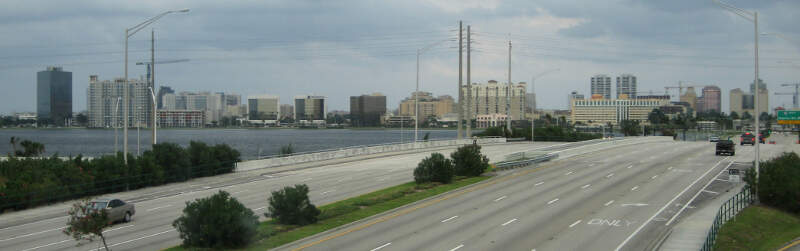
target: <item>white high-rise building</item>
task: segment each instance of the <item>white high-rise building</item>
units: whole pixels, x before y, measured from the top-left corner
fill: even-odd
[[[112,81],[109,80],[99,81],[97,75],[91,75],[87,89],[88,127],[100,128],[117,126],[122,127],[124,123],[124,107],[123,102],[126,100],[123,98],[125,81],[123,78],[117,78]],[[138,126],[145,127],[150,127],[152,120],[152,100],[146,79],[129,79],[129,84],[128,127],[134,127]]]
[[[607,75],[603,74],[599,74],[591,77],[591,97],[596,99],[596,95],[600,95],[600,98],[607,99],[611,99],[611,78]]]
[[[507,90],[511,87],[510,108],[510,114],[511,120],[523,120],[526,106],[526,94],[527,84],[524,82],[510,85],[506,83],[499,83],[493,79],[484,84],[478,84],[472,83],[469,87],[465,86],[463,92],[465,98],[464,105],[466,105],[467,99],[471,99],[471,105],[468,109],[472,111],[473,120],[478,115],[502,114],[506,114],[507,100]],[[466,90],[471,87],[471,93]]]
[[[616,98],[618,99],[622,98],[633,99],[637,97],[637,80],[636,76],[629,74],[622,74],[616,78]]]

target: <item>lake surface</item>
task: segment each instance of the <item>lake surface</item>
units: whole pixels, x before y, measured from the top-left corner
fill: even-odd
[[[278,154],[280,148],[291,143],[297,152],[305,152],[339,148],[351,146],[413,141],[413,130],[387,129],[164,129],[158,131],[158,142],[173,142],[187,147],[190,141],[201,141],[211,145],[225,143],[240,151],[243,159],[253,159],[258,157]],[[51,155],[57,153],[61,156],[74,156],[80,154],[87,156],[97,156],[111,154],[115,151],[115,133],[113,129],[0,129],[0,155],[5,155],[13,150],[9,142],[11,136],[38,142],[45,144],[46,155]],[[429,139],[455,139],[457,132],[453,130],[419,130],[419,138],[422,139],[426,133],[430,133]],[[151,139],[151,130],[141,130],[140,153],[150,149]],[[129,153],[137,154],[137,129],[129,129]],[[122,151],[122,130],[119,129],[119,151]]]

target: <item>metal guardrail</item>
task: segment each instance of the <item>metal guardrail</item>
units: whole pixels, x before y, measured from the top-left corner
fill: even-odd
[[[719,210],[709,230],[705,241],[700,250],[703,251],[712,251],[721,226],[731,219],[735,220],[736,215],[754,202],[755,196],[752,192],[749,186],[746,185],[741,191],[721,205]]]
[[[527,159],[513,161],[509,161],[501,162],[495,164],[495,169],[500,170],[504,170],[522,167],[528,166],[532,164],[548,161],[558,157],[558,154],[547,153],[539,156]]]

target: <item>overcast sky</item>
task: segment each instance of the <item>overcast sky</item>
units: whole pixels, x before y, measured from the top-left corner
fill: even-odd
[[[455,96],[458,79],[457,41],[442,41],[456,38],[459,19],[473,28],[472,82],[507,81],[508,39],[512,41],[512,80],[530,82],[533,76],[550,71],[536,79],[536,90],[540,109],[566,109],[568,92],[575,90],[588,95],[590,76],[600,73],[616,76],[627,72],[638,77],[640,93],[664,94],[664,86],[674,86],[680,81],[700,85],[717,84],[723,91],[723,111],[728,112],[730,88],[747,89],[754,77],[752,23],[721,8],[708,0],[605,0],[601,1],[533,0],[505,1],[493,0],[305,1],[180,1],[75,1],[4,0],[0,7],[0,113],[35,111],[36,72],[55,64],[73,73],[73,111],[86,110],[86,91],[89,75],[99,75],[101,80],[123,76],[124,30],[167,10],[190,8],[190,12],[169,15],[131,37],[129,77],[144,76],[144,68],[133,63],[149,59],[150,27],[156,31],[156,60],[187,59],[191,61],[157,66],[157,86],[166,85],[180,91],[203,91],[237,93],[244,95],[268,94],[279,95],[282,103],[290,103],[293,96],[308,94],[328,96],[331,110],[349,110],[349,96],[378,92],[387,95],[389,109],[396,109],[400,100],[415,90],[416,49],[437,44],[421,56],[421,90]],[[731,5],[759,12],[760,31],[782,34],[786,39],[763,35],[760,40],[761,78],[768,84],[771,106],[791,106],[791,96],[772,96],[775,91],[790,92],[779,84],[800,82],[800,1],[755,0],[728,0]]]

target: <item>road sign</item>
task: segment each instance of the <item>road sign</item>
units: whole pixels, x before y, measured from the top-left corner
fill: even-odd
[[[800,124],[800,110],[794,110],[790,111],[782,110],[781,111],[777,111],[777,116],[778,124]]]

